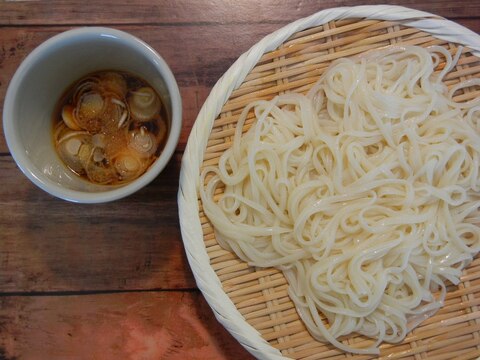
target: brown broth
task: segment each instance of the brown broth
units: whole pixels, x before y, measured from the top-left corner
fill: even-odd
[[[160,95],[143,79],[128,72],[108,70],[88,74],[69,86],[57,103],[53,116],[53,140],[59,156],[68,168],[77,175],[93,183],[112,185],[126,184],[143,175],[160,155],[165,145],[170,130],[169,115]]]

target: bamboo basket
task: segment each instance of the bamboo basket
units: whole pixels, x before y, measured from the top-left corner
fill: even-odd
[[[371,359],[377,356],[354,355],[345,353],[328,344],[315,341],[307,331],[287,293],[288,284],[281,271],[273,268],[253,268],[218,245],[212,226],[203,213],[197,190],[199,176],[202,166],[217,164],[220,155],[230,147],[237,119],[244,106],[254,99],[270,99],[279,94],[292,91],[306,93],[333,60],[392,44],[407,44],[423,46],[442,45],[455,55],[459,44],[466,45],[456,67],[444,79],[449,86],[472,77],[480,77],[480,36],[454,23],[427,13],[396,6],[361,6],[325,10],[293,23],[266,37],[239,58],[215,86],[199,114],[189,139],[183,160],[178,198],[182,235],[189,261],[199,287],[212,308],[216,317],[246,349],[259,359]],[[425,321],[407,336],[401,344],[382,344],[380,358],[397,359],[472,359],[480,357],[480,259],[478,255],[466,270],[459,285],[450,287],[444,306],[437,314]],[[461,100],[468,100],[480,96],[480,90],[471,88],[456,96]],[[358,335],[345,339],[350,345],[366,340]]]

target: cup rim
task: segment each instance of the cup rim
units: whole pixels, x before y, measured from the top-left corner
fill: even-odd
[[[106,27],[82,27],[69,30],[55,35],[45,41],[35,48],[20,64],[10,82],[5,97],[3,115],[3,127],[7,145],[11,155],[19,168],[33,183],[43,190],[52,195],[71,202],[82,203],[100,203],[113,201],[131,195],[154,180],[165,167],[173,155],[177,146],[182,127],[182,103],[179,89],[173,74],[165,60],[149,45],[135,36],[123,31]],[[167,89],[171,104],[171,125],[166,144],[161,154],[142,176],[125,185],[103,191],[93,192],[74,190],[63,187],[45,176],[41,176],[41,171],[34,171],[35,166],[26,154],[23,148],[19,145],[21,141],[12,117],[16,98],[19,94],[19,88],[25,76],[30,68],[35,65],[36,61],[48,52],[51,47],[69,40],[81,37],[85,35],[95,37],[114,37],[128,47],[134,47],[148,58],[161,75]]]

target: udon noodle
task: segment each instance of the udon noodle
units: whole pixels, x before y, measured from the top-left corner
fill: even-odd
[[[270,101],[254,101],[245,108],[239,117],[232,145],[220,158],[217,166],[208,166],[203,170],[199,190],[204,211],[214,227],[219,243],[253,266],[276,267],[283,271],[289,283],[289,294],[312,336],[346,351],[362,354],[377,354],[382,342],[401,342],[408,332],[441,307],[448,282],[458,285],[462,271],[480,250],[479,175],[480,149],[480,98],[457,103],[454,98],[459,89],[480,85],[480,79],[467,80],[448,89],[442,79],[453,68],[462,49],[453,57],[444,47],[390,47],[334,62],[306,95],[291,93],[277,96]],[[354,332],[373,340],[356,347],[342,343],[343,337]],[[246,120],[253,111],[254,119],[252,126]]]

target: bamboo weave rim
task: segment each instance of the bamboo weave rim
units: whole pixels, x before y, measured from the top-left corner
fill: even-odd
[[[349,19],[334,21],[296,33],[275,50],[264,54],[247,76],[240,87],[233,92],[214,122],[203,159],[203,166],[216,165],[221,154],[230,147],[237,119],[244,106],[254,99],[270,99],[279,94],[292,91],[306,93],[333,60],[392,44],[403,44],[424,46],[439,45],[446,47],[453,55],[459,46],[436,38],[424,32],[389,21]],[[253,326],[270,345],[279,350],[286,357],[297,359],[373,359],[377,356],[354,355],[345,353],[328,344],[318,342],[311,337],[298,315],[287,293],[288,284],[281,271],[271,268],[262,269],[250,267],[234,254],[221,248],[216,241],[212,226],[202,211],[200,199],[198,200],[204,241],[211,265],[221,282],[224,290],[248,323]],[[380,358],[397,359],[472,359],[480,357],[480,259],[478,256],[464,272],[461,283],[457,286],[450,286],[444,307],[436,314],[408,335],[401,344],[382,344]],[[472,77],[480,77],[480,59],[471,54],[469,49],[465,48],[455,69],[445,77],[448,87]],[[480,96],[480,88],[471,88],[456,96],[457,101],[466,101]],[[362,337],[353,336],[345,340],[351,344],[366,341]],[[251,118],[244,126],[245,132],[252,123]]]

